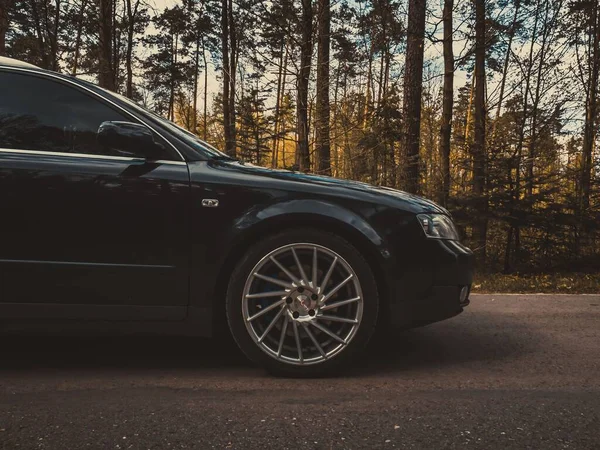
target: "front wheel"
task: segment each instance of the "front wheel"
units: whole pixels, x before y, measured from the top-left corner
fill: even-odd
[[[273,373],[286,376],[317,376],[327,374],[341,367],[365,347],[374,330],[377,319],[378,305],[377,287],[369,265],[355,247],[339,236],[310,229],[287,231],[268,238],[252,247],[241,260],[232,274],[227,294],[227,317],[234,339],[247,356]]]

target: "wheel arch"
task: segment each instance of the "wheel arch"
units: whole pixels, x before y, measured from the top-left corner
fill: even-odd
[[[219,269],[214,289],[213,312],[213,322],[215,326],[215,332],[226,330],[225,311],[225,296],[228,284],[229,276],[242,256],[263,236],[267,233],[272,232],[278,233],[295,229],[309,228],[338,235],[354,246],[363,256],[369,265],[377,283],[381,312],[385,314],[389,288],[383,265],[385,249],[384,241],[369,224],[354,213],[340,208],[336,205],[332,205],[325,216],[313,208],[302,212],[298,211],[271,215],[261,214],[261,219],[237,234],[224,259]]]

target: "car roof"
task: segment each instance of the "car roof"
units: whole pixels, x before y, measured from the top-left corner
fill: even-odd
[[[25,68],[33,68],[38,69],[40,68],[36,66],[16,59],[5,57],[0,56],[0,66],[18,67]]]

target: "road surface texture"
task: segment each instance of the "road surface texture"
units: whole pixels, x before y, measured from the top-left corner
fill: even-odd
[[[141,337],[109,338],[47,338],[2,336],[0,384],[0,449],[85,449],[90,448],[143,449],[210,448],[263,449],[413,448],[422,449],[461,448],[492,449],[600,449],[600,296],[473,295],[471,306],[459,317],[426,327],[377,337],[368,354],[342,376],[328,379],[300,380],[272,378],[245,361],[232,344],[200,339]]]

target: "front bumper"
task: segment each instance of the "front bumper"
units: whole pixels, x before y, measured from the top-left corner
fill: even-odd
[[[469,303],[469,298],[473,275],[474,258],[472,251],[458,242],[438,240],[428,240],[425,245],[420,258],[413,265],[405,265],[405,269],[401,275],[394,277],[389,306],[389,321],[392,326],[407,328],[420,326],[450,318],[459,314]],[[464,288],[463,294],[461,299],[461,292]]]
[[[471,302],[468,298],[464,301],[460,302],[459,295],[461,287],[457,286],[434,286],[431,290],[430,294],[424,297],[417,299],[413,302],[400,303],[395,305],[391,305],[391,325],[397,327],[409,328],[421,326],[440,321],[453,317],[461,313],[466,306]]]

